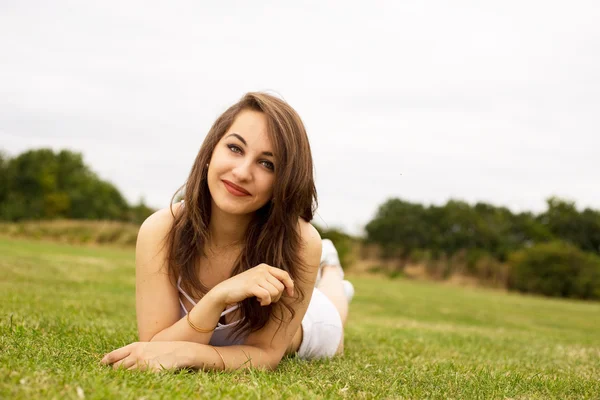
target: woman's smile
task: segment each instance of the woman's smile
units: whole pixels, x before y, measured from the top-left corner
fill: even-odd
[[[232,183],[232,182],[226,180],[222,180],[226,189],[228,190],[228,192],[235,196],[240,197],[250,196],[251,195],[248,191],[241,187]]]

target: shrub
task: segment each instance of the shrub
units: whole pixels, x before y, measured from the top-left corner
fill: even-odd
[[[536,293],[548,296],[590,299],[600,299],[600,258],[590,253],[585,253],[573,245],[557,241],[537,245],[512,253],[509,257],[510,271],[508,281],[508,287],[522,292]]]

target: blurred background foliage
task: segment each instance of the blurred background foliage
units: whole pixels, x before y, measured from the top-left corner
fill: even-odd
[[[547,200],[547,210],[537,215],[529,212],[514,213],[506,208],[480,202],[473,206],[461,201],[451,200],[442,206],[426,206],[392,198],[380,206],[374,219],[367,224],[365,242],[380,245],[380,258],[395,260],[391,272],[395,273],[409,265],[420,264],[429,277],[444,279],[457,275],[473,277],[480,282],[516,290],[553,296],[600,299],[600,212],[588,208],[578,211],[574,202],[552,197]]]
[[[50,149],[29,150],[13,158],[0,152],[0,220],[13,221],[49,219],[74,219],[126,221],[140,224],[153,212],[141,199],[138,205],[129,205],[117,188],[110,183],[102,180],[85,165],[81,154],[65,150],[56,153]]]
[[[600,212],[589,208],[579,211],[573,201],[552,197],[547,200],[547,210],[538,214],[528,212],[514,213],[507,208],[480,202],[472,205],[462,201],[450,200],[444,205],[424,205],[395,198],[390,199],[380,206],[375,216],[365,227],[365,237],[353,237],[336,228],[316,226],[322,237],[331,239],[337,248],[343,267],[386,274],[390,277],[403,276],[417,276],[429,279],[467,278],[478,284],[552,296],[600,300]],[[134,245],[138,227],[154,210],[145,205],[142,199],[137,205],[130,205],[116,187],[100,178],[85,165],[81,154],[65,150],[55,152],[50,149],[29,150],[13,158],[0,152],[0,221],[0,235],[45,238],[80,243],[107,243]]]

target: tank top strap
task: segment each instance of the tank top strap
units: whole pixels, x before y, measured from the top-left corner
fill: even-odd
[[[197,304],[181,287],[181,275],[178,279],[177,284],[177,288],[180,293],[184,295],[187,300],[194,306]],[[238,309],[239,305],[237,304],[233,306],[229,308],[228,308],[221,313],[221,317],[222,317]],[[188,312],[181,299],[179,297],[179,301],[182,308],[185,312],[187,314]],[[218,325],[224,325],[219,323],[218,323]]]
[[[181,287],[181,276],[178,278],[177,287],[180,293],[182,293],[189,302],[194,306],[196,305],[196,303]],[[183,304],[180,298],[180,302]]]
[[[221,316],[224,316],[238,309],[239,307],[239,305],[237,304],[233,306],[229,308],[228,308],[222,312]]]

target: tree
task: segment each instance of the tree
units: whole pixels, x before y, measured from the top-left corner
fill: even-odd
[[[556,197],[552,197],[547,200],[548,210],[538,217],[538,220],[556,237],[573,244],[585,251],[595,252],[600,255],[600,213],[586,208],[583,213],[578,213],[574,202],[565,200]]]
[[[367,224],[365,228],[368,241],[380,244],[383,248],[385,256],[399,256],[404,259],[415,249],[428,247],[427,244],[430,243],[430,238],[432,225],[426,223],[425,214],[425,209],[422,205],[408,202],[398,199],[390,199],[380,207],[374,219]]]
[[[60,218],[133,220],[138,221],[141,215],[148,213],[149,208],[142,204],[131,210],[125,199],[114,185],[102,180],[85,165],[81,154],[65,150],[56,153],[49,149],[40,149],[25,152],[11,159],[0,153],[0,215],[0,219],[16,221],[24,219]]]

